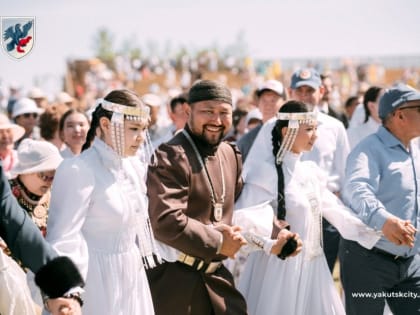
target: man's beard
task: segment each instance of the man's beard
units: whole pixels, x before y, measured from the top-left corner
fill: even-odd
[[[211,139],[207,136],[206,135],[205,126],[203,126],[201,134],[195,133],[194,134],[196,138],[202,145],[213,146],[218,146],[222,141],[224,137],[224,132],[225,128],[222,128],[220,134],[220,135],[217,139],[213,140],[213,138]]]

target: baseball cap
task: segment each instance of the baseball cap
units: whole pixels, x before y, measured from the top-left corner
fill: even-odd
[[[305,69],[300,69],[294,72],[291,79],[291,88],[294,89],[298,88],[302,86],[309,86],[315,89],[319,88],[322,84],[320,75],[315,69],[311,68],[303,68]]]
[[[274,80],[267,80],[258,88],[257,93],[256,93],[258,97],[261,96],[261,95],[264,91],[269,90],[273,91],[278,94],[278,95],[283,96],[284,92],[284,88],[282,83],[280,81]]]
[[[379,102],[379,108],[378,110],[379,116],[382,120],[399,107],[406,103],[406,102],[420,100],[420,91],[417,90],[406,84],[399,83],[395,86],[389,89],[387,89],[380,99]]]

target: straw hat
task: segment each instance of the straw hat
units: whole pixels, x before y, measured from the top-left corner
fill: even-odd
[[[10,121],[6,115],[0,113],[0,129],[12,129],[13,137],[13,142],[14,142],[20,139],[24,135],[25,131],[26,130],[22,127],[18,125],[11,122]]]
[[[12,177],[13,176],[21,174],[25,174],[36,173],[44,171],[55,170],[63,160],[56,146],[46,141],[38,141],[30,139],[24,139],[20,144],[17,150],[18,162],[11,170]]]

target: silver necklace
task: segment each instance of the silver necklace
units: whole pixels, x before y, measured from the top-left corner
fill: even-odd
[[[191,145],[199,162],[201,167],[204,168],[206,176],[205,177],[211,193],[211,201],[213,208],[214,215],[214,219],[218,222],[222,220],[223,214],[223,208],[226,190],[225,183],[224,174],[220,158],[218,159],[219,163],[219,167],[221,172],[222,184],[222,193],[220,197],[220,201],[216,203],[216,196],[213,185],[210,178],[208,171],[202,158],[194,142],[191,137],[186,130],[182,130],[183,133]]]

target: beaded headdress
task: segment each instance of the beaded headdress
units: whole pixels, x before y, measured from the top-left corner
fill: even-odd
[[[317,121],[317,112],[313,111],[309,112],[297,112],[293,113],[281,112],[277,113],[276,118],[279,120],[288,120],[288,128],[286,134],[278,151],[276,157],[276,164],[278,165],[281,163],[286,152],[290,150],[296,138],[299,129],[299,125],[302,124],[312,123]]]
[[[128,106],[111,102],[104,99],[98,99],[96,104],[101,104],[103,108],[108,111],[112,112],[111,123],[111,139],[113,146],[115,150],[119,156],[124,157],[125,138],[124,135],[124,121],[127,120],[142,122],[148,122],[150,119],[150,111],[149,107],[145,105],[141,102],[141,107]],[[146,156],[151,156],[153,149],[148,131],[146,129],[146,137],[144,146],[146,151]]]

